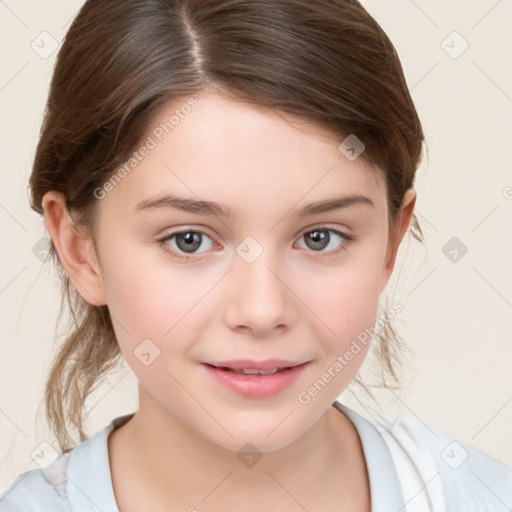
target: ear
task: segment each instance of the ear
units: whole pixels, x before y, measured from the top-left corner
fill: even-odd
[[[86,235],[84,227],[75,225],[68,212],[63,194],[55,191],[49,191],[44,196],[42,202],[45,221],[60,261],[63,267],[83,299],[93,306],[100,306],[106,304],[101,273],[92,239]]]
[[[405,193],[400,210],[397,215],[393,233],[390,234],[386,256],[386,259],[382,277],[381,293],[387,283],[394,267],[398,249],[406,232],[409,227],[411,220],[416,200],[416,193],[414,189],[410,188]]]

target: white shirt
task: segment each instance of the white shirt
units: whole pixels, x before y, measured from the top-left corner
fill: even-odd
[[[399,416],[390,422],[369,421],[336,401],[333,406],[344,413],[354,424],[360,437],[368,470],[371,498],[371,512],[503,512],[512,510],[512,471],[499,460],[442,432],[405,416]],[[0,512],[119,512],[114,495],[109,462],[107,438],[109,433],[131,418],[133,413],[113,419],[110,424],[57,459],[45,469],[33,469],[21,474],[0,497]]]

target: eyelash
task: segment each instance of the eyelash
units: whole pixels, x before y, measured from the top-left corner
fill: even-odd
[[[311,250],[310,252],[317,252],[322,255],[321,258],[331,258],[347,250],[348,245],[355,240],[355,237],[342,232],[336,229],[323,226],[319,226],[308,229],[301,234],[301,237],[309,233],[311,233],[317,230],[325,230],[335,234],[342,238],[343,240],[339,247],[330,251],[323,253],[323,251],[315,251]],[[181,261],[187,262],[195,258],[194,254],[189,255],[185,255],[169,248],[168,241],[180,234],[191,233],[195,233],[203,235],[211,239],[207,234],[201,231],[192,229],[185,229],[172,232],[157,240],[158,245],[167,253],[171,255],[172,257]]]

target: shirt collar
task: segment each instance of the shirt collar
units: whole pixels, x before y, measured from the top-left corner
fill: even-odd
[[[83,512],[119,512],[115,499],[110,468],[108,449],[108,436],[110,432],[130,419],[134,413],[114,418],[111,423],[88,439],[82,442],[71,451],[68,461],[68,482],[67,486],[68,492],[68,497],[72,510]]]
[[[402,510],[404,506],[404,500],[400,483],[390,451],[386,443],[375,427],[366,419],[347,407],[336,401],[332,405],[347,416],[355,426],[359,435],[364,453],[370,486],[371,506],[371,512],[388,512],[392,510]]]

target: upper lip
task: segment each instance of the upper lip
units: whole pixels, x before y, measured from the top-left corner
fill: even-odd
[[[305,363],[308,361],[292,361],[280,359],[270,359],[261,361],[247,360],[215,361],[210,361],[202,363],[212,366],[219,367],[225,367],[236,370],[250,369],[259,370],[271,370],[277,368],[291,368]]]

